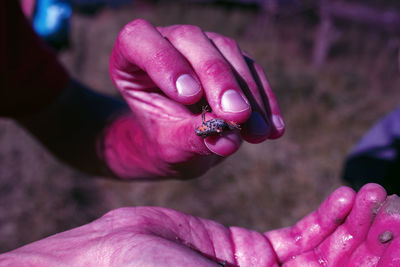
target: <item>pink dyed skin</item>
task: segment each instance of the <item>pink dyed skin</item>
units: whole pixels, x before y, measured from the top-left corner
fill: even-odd
[[[21,7],[24,14],[27,18],[31,19],[33,16],[33,15],[35,8],[36,0],[22,0],[21,3]]]
[[[362,188],[358,194],[348,187],[341,187],[331,194],[318,209],[301,220],[294,226],[261,233],[237,227],[226,227],[216,222],[187,215],[169,209],[153,207],[123,208],[110,212],[94,222],[72,230],[55,235],[4,254],[0,255],[0,266],[177,266],[352,266],[400,266],[400,199],[397,195],[388,197],[383,188],[376,184],[368,184]],[[385,237],[380,236],[385,232],[392,232]]]
[[[127,24],[119,34],[110,58],[110,72],[112,79],[133,112],[117,119],[109,126],[104,138],[105,150],[102,157],[116,176],[124,178],[161,178],[165,177],[186,178],[200,175],[221,160],[221,156],[229,156],[237,150],[243,140],[253,143],[259,143],[267,139],[279,138],[284,133],[284,126],[278,105],[261,67],[243,54],[234,40],[215,33],[204,32],[196,26],[180,25],[165,27],[155,27],[146,21],[138,19]],[[229,131],[224,134],[203,139],[195,134],[195,129],[202,124],[201,108],[206,102],[211,108],[214,114],[208,113],[206,119],[219,118],[241,124],[241,131]]]

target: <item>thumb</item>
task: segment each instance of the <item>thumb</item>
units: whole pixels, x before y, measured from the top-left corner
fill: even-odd
[[[209,113],[205,115],[204,122],[201,114],[194,116],[187,120],[185,122],[181,129],[176,131],[185,131],[188,140],[180,140],[184,142],[180,144],[183,150],[188,150],[194,153],[205,155],[212,153],[224,157],[228,156],[236,152],[239,148],[241,144],[241,139],[238,131],[226,129],[219,133],[213,129],[213,125],[211,120],[216,119],[215,115]],[[207,132],[206,136],[198,136],[196,132]]]

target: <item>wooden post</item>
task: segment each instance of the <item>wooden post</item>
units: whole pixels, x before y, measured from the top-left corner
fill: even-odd
[[[333,28],[332,18],[327,9],[325,3],[327,1],[321,1],[320,8],[319,6],[320,22],[318,28],[315,35],[314,45],[313,52],[313,66],[316,68],[321,66],[325,61],[328,55],[332,41],[332,37],[331,35]]]

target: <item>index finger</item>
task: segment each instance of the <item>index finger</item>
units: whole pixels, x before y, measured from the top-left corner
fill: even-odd
[[[284,262],[301,253],[315,247],[334,231],[344,219],[350,211],[353,205],[355,197],[355,192],[351,189],[347,187],[341,187],[335,191],[322,203],[318,209],[307,216],[291,227],[275,230],[265,233],[266,236],[270,241],[280,262]]]
[[[188,25],[178,25],[158,29],[190,63],[202,84],[207,101],[215,114],[219,117],[238,123],[242,123],[249,118],[251,111],[251,107],[238,82],[229,63],[201,29],[199,27]]]
[[[119,34],[110,59],[111,75],[114,82],[120,90],[144,90],[147,83],[141,83],[143,80],[143,70],[159,88],[169,97],[178,102],[187,105],[196,103],[202,96],[202,90],[201,85],[195,73],[182,55],[159,33],[155,27],[145,20],[139,19],[128,23]],[[117,71],[112,71],[114,67]]]

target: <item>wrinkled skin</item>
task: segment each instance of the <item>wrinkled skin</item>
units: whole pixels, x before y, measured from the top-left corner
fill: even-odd
[[[124,26],[116,41],[109,63],[112,79],[133,112],[117,119],[109,126],[104,138],[104,159],[117,176],[124,178],[162,178],[166,177],[189,178],[200,175],[221,160],[221,156],[229,156],[237,150],[243,140],[253,143],[259,143],[267,139],[279,138],[284,133],[284,124],[276,101],[263,71],[260,66],[242,52],[234,40],[217,34],[204,32],[196,26],[180,25],[165,27],[155,27],[146,21],[138,19]],[[242,125],[240,131],[226,131],[222,134],[203,139],[195,134],[195,129],[202,124],[201,111],[206,104],[212,109],[212,113],[207,113],[206,120],[217,117]]]
[[[123,208],[110,212],[94,222],[72,230],[58,234],[7,253],[0,256],[1,266],[144,266],[314,266],[400,266],[400,198],[396,196],[387,197],[385,190],[377,184],[368,184],[361,189],[358,194],[348,187],[341,187],[331,194],[318,209],[301,220],[295,226],[270,231],[263,234],[238,227],[227,227],[212,221],[195,217],[164,208],[151,207]]]

